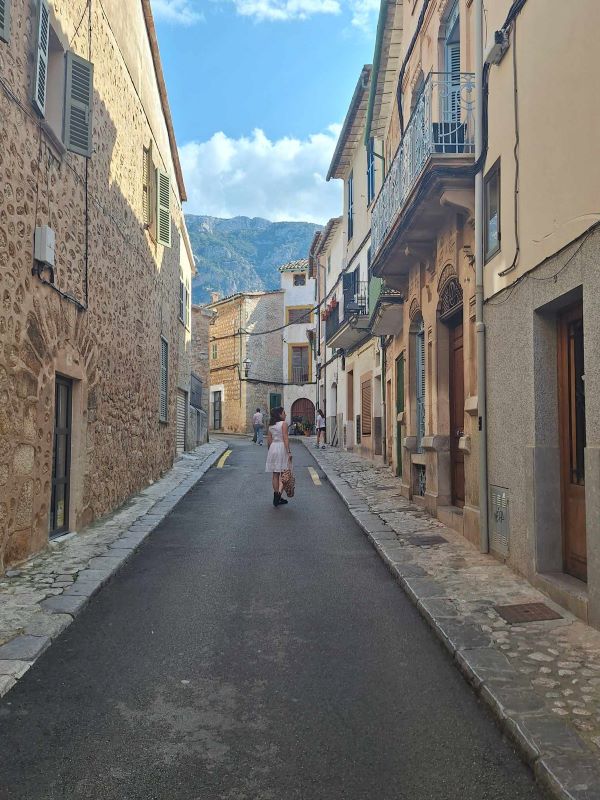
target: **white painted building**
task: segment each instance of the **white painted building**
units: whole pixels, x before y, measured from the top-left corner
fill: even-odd
[[[314,356],[314,341],[316,326],[316,280],[310,276],[308,258],[284,264],[279,270],[281,274],[281,288],[283,295],[285,327],[282,332],[283,398],[288,424],[313,425],[315,418],[316,380],[316,366]]]

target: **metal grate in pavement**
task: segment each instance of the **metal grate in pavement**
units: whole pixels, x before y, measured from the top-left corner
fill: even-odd
[[[498,606],[494,607],[498,614],[509,624],[513,624],[561,619],[561,615],[543,603],[537,603],[533,602],[510,605]]]

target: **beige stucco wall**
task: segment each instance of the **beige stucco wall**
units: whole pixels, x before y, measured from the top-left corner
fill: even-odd
[[[173,248],[157,246],[142,226],[142,148],[154,140],[155,158],[170,168],[171,158],[153,71],[142,58],[134,84],[118,44],[130,38],[144,42],[145,30],[139,3],[106,3],[107,19],[98,3],[93,5],[92,59],[94,63],[93,154],[89,162],[89,307],[83,312],[32,276],[34,225],[50,225],[56,233],[56,286],[84,302],[85,224],[84,158],[60,152],[39,127],[30,99],[34,67],[36,14],[34,4],[19,0],[12,3],[12,35],[9,43],[0,42],[0,70],[21,106],[0,92],[0,138],[7,144],[0,156],[0,289],[3,300],[0,328],[0,563],[11,564],[42,548],[47,543],[52,467],[55,374],[60,373],[74,380],[70,529],[77,529],[110,510],[168,469],[175,454],[175,395],[179,366],[178,308],[182,217],[176,183],[172,191]],[[82,11],[58,0],[50,4],[61,38],[87,57],[87,25],[73,38]],[[161,332],[170,345],[168,423],[158,422]],[[126,16],[128,24],[121,37],[115,36],[114,29]]]
[[[511,34],[511,45],[500,65],[490,68],[490,132],[486,171],[500,158],[501,168],[501,210],[502,250],[486,267],[486,296],[490,296],[516,280],[525,272],[557,252],[600,218],[598,191],[600,184],[600,161],[597,156],[597,132],[600,128],[600,107],[595,100],[594,78],[596,71],[597,32],[600,28],[600,4],[594,0],[578,0],[573,4],[560,0],[526,3],[516,22],[516,49],[519,129],[519,205],[518,218],[521,253],[516,268],[503,278],[498,273],[512,265],[515,253],[514,198],[515,161],[514,157],[515,133],[513,59],[515,52],[515,36]],[[509,0],[500,0],[488,9],[488,37],[503,23],[510,4]],[[567,43],[577,43],[567,49]]]

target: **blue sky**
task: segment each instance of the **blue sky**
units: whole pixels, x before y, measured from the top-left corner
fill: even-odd
[[[322,222],[341,212],[341,188],[336,181],[326,184],[325,176],[341,124],[363,64],[372,61],[378,0],[152,0],[169,96],[189,197],[187,212],[225,216],[244,214],[278,220],[304,220]]]

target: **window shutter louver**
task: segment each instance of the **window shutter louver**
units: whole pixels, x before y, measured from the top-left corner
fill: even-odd
[[[161,352],[160,375],[160,402],[159,417],[161,421],[166,422],[168,417],[168,342],[163,338],[161,338]]]
[[[64,141],[66,148],[70,151],[89,158],[92,153],[92,112],[93,90],[93,65],[69,50],[66,56],[66,90],[65,94]]]
[[[362,383],[361,390],[361,432],[363,436],[370,436],[372,432],[372,381],[369,380]]]
[[[36,68],[33,101],[36,108],[42,116],[45,115],[48,60],[50,25],[50,20],[49,9],[46,0],[39,0],[38,31],[38,37],[36,57]]]
[[[11,0],[0,0],[0,39],[8,43],[10,36],[10,8]]]
[[[158,242],[166,247],[171,247],[171,226],[170,203],[170,179],[167,173],[163,172],[161,169],[157,169],[157,234]]]

